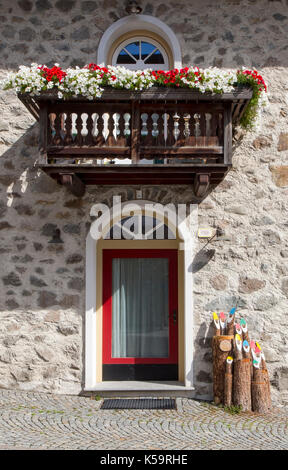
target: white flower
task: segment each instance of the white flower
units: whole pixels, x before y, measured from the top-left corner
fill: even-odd
[[[6,79],[0,82],[1,89],[13,89],[18,93],[29,93],[33,95],[49,89],[56,88],[60,100],[65,94],[76,95],[82,95],[91,101],[94,98],[100,98],[103,92],[103,70],[90,71],[89,68],[67,68],[66,75],[60,82],[49,82],[43,77],[41,68],[46,67],[32,62],[30,67],[21,65],[17,73],[8,73]],[[187,70],[193,73],[193,79],[184,77],[181,79],[183,84],[191,89],[195,89],[201,93],[227,93],[232,92],[237,81],[237,73],[233,70],[223,70],[212,67],[202,70],[197,67],[191,67]],[[151,69],[133,71],[121,66],[107,66],[108,72],[105,76],[105,84],[115,88],[120,88],[128,90],[143,90],[148,89],[156,83]],[[266,98],[265,93],[261,93],[259,103],[259,110],[265,104]],[[194,73],[200,73],[199,77]],[[58,68],[59,64],[55,63]]]

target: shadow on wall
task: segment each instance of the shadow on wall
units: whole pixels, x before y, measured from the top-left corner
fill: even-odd
[[[203,248],[197,252],[193,260],[191,268],[188,270],[190,270],[191,273],[191,269],[193,274],[198,272],[199,271],[211,261],[215,254],[216,249],[207,249],[206,251],[205,247]]]
[[[18,387],[23,382],[26,388],[29,382],[32,387],[41,387],[44,382],[58,392],[61,388],[60,381],[71,384],[84,382],[84,374],[81,367],[85,359],[81,357],[82,339],[77,336],[84,330],[84,279],[84,269],[85,253],[82,241],[83,221],[81,205],[75,198],[44,173],[37,169],[39,125],[35,123],[24,131],[24,118],[21,128],[16,118],[12,129],[1,133],[2,146],[5,150],[0,158],[0,253],[1,257],[0,278],[0,300],[2,336],[5,356],[8,360],[3,365],[0,386],[5,388]],[[55,227],[60,227],[64,242],[62,245],[50,243]]]
[[[203,399],[212,399],[213,395],[212,384],[212,345],[213,327],[211,321],[207,326],[207,323],[203,322],[198,330],[195,338],[194,347],[194,354],[193,371],[195,390],[195,395]]]
[[[11,143],[8,133],[2,137],[2,142],[8,146],[7,150],[1,155],[0,162],[0,188],[2,189],[1,202],[1,206],[10,208],[14,206],[19,216],[31,215],[33,203],[33,198],[29,199],[31,193],[42,193],[51,194],[61,189],[55,182],[36,167],[38,155],[39,124],[35,123],[15,142]],[[20,205],[20,199],[25,196],[25,203]],[[28,214],[25,213],[25,206],[30,203],[30,209],[27,208]],[[5,214],[1,215],[2,220]],[[2,194],[6,191],[6,195]]]

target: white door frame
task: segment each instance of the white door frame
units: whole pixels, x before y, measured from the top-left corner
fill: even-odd
[[[93,235],[93,221],[86,239],[86,302],[85,325],[85,390],[89,391],[97,388],[96,373],[96,367],[97,361],[102,360],[97,355],[96,340],[97,336],[96,327],[96,308],[97,294],[96,290],[97,260],[97,240]],[[184,257],[183,269],[184,287],[184,365],[185,388],[193,388],[193,362],[194,340],[193,305],[193,282],[192,265],[194,249],[193,237],[186,224],[182,222],[182,224],[174,229],[178,230],[178,234],[183,241]],[[110,210],[111,221],[114,223],[121,218],[122,211],[125,206],[136,204],[144,208],[146,204],[153,204],[153,201],[128,201],[121,204],[118,211]],[[108,226],[103,231],[104,237],[110,228],[110,221]],[[154,208],[154,212],[161,218],[164,212],[158,212]],[[92,208],[90,214],[96,215]]]

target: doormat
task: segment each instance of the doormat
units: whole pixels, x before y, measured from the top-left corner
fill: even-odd
[[[176,409],[176,400],[168,398],[166,399],[149,399],[144,398],[142,399],[104,399],[102,404],[101,409]]]

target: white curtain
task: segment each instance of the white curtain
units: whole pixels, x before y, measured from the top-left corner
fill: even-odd
[[[123,357],[131,357],[146,358],[150,357],[161,358],[169,356],[169,263],[167,258],[114,258],[112,266],[112,290],[113,294],[112,301],[112,357],[116,358]]]

